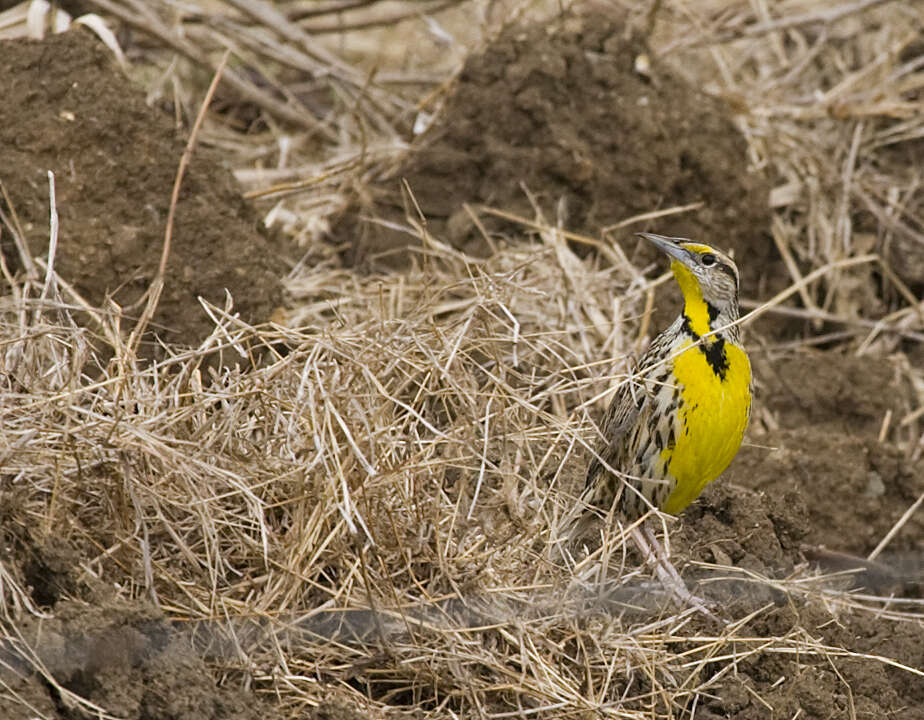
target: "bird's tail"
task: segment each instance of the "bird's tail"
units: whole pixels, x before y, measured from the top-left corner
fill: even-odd
[[[579,495],[562,514],[553,535],[554,541],[566,546],[572,546],[597,533],[606,516],[609,507],[603,508],[600,502],[598,489],[599,483],[602,479],[605,468],[598,458],[592,457],[588,466],[584,488]]]

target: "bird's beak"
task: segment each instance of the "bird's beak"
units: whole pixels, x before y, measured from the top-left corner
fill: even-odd
[[[642,232],[635,234],[649,241],[668,255],[684,264],[688,264],[690,260],[690,256],[687,250],[677,243],[684,241],[684,238],[676,238],[654,234],[652,233]]]

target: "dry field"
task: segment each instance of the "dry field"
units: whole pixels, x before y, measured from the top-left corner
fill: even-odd
[[[476,0],[85,1],[60,4],[83,23],[59,35],[37,2],[0,13],[0,597],[0,718],[18,719],[547,718],[699,719],[924,718],[924,6],[914,0],[684,0],[553,3]],[[746,341],[756,373],[755,407],[744,447],[730,469],[681,518],[651,517],[688,585],[716,606],[717,619],[671,602],[620,528],[603,525],[580,546],[562,537],[560,520],[580,491],[596,420],[647,341],[677,313],[679,294],[661,259],[633,235],[643,230],[705,239],[733,252],[742,272]],[[107,47],[86,14],[98,13],[113,32]]]

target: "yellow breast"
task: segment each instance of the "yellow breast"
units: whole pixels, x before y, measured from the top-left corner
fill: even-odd
[[[704,352],[690,340],[687,349],[674,359],[674,374],[681,392],[681,403],[675,426],[675,444],[662,450],[661,458],[667,471],[677,482],[661,509],[670,514],[679,513],[698,497],[704,488],[726,469],[739,449],[749,419],[751,370],[747,355],[740,347],[727,343],[724,347],[726,364],[723,377],[715,371]]]

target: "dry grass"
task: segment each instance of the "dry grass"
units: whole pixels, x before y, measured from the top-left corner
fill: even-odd
[[[359,63],[324,53],[308,57],[295,38],[272,48],[292,54],[286,62],[258,37],[286,32],[202,3],[201,14],[220,19],[212,26],[192,18],[185,40],[164,25],[175,45],[195,42],[194,63],[212,67],[219,34],[232,39],[242,58],[268,74],[302,63],[328,70],[338,98],[328,118],[294,105],[276,117],[302,116],[301,130],[241,136],[211,121],[203,139],[231,150],[253,195],[274,198],[266,209],[312,250],[291,275],[289,326],[247,326],[217,307],[215,331],[198,349],[174,349],[158,366],[141,365],[119,335],[119,317],[103,307],[85,324],[86,308],[52,272],[12,278],[0,303],[2,465],[23,516],[38,533],[57,534],[83,549],[83,578],[116,585],[121,596],[148,599],[195,631],[225,670],[246,676],[291,715],[334,697],[382,717],[388,707],[419,711],[422,717],[599,716],[620,718],[665,717],[708,693],[752,653],[834,657],[845,652],[802,634],[773,638],[750,636],[745,616],[706,636],[689,628],[691,612],[659,611],[643,569],[623,568],[625,539],[615,534],[585,566],[619,576],[602,596],[579,582],[554,549],[558,519],[580,483],[591,415],[639,345],[646,300],[656,282],[613,249],[587,259],[575,254],[559,230],[544,222],[486,259],[470,258],[430,236],[412,212],[404,229],[422,243],[406,271],[379,276],[358,274],[319,240],[327,220],[404,148],[394,124],[419,109],[412,97],[438,97],[457,56],[438,69],[390,68],[389,82],[368,86]],[[840,343],[847,352],[898,353],[924,331],[924,306],[885,261],[858,262],[874,245],[923,241],[920,208],[905,212],[921,181],[920,169],[882,165],[880,151],[922,136],[922,65],[900,57],[921,32],[921,11],[911,3],[892,2],[827,26],[806,22],[775,30],[747,4],[691,4],[665,3],[656,46],[686,58],[685,67],[713,80],[712,91],[736,99],[755,165],[772,167],[778,179],[773,232],[806,313],[853,330]],[[742,584],[760,615],[771,590],[844,613],[873,612],[901,622],[924,622],[924,607],[839,592],[824,577],[762,578],[731,568],[712,568],[711,576]],[[0,563],[0,601],[6,629],[24,613],[39,613],[6,561]],[[904,451],[922,454],[921,411],[897,419]],[[220,345],[240,354],[238,369],[203,371],[203,356]],[[204,92],[192,63],[174,66],[178,97]],[[774,18],[797,17],[825,4],[788,2],[774,5]],[[924,372],[908,364],[905,370],[924,408]],[[355,48],[374,45],[377,29],[356,29]],[[290,149],[285,167],[266,167],[283,144]],[[806,283],[798,268],[822,269]]]
[[[924,268],[917,265],[924,233],[919,204],[920,169],[897,161],[904,145],[922,137],[921,110],[923,76],[918,42],[922,19],[920,8],[910,3],[879,1],[840,4],[844,18],[835,23],[817,22],[835,11],[825,3],[793,2],[776,4],[772,19],[761,12],[755,17],[742,8],[712,15],[722,20],[718,26],[698,15],[692,23],[700,29],[689,33],[691,7],[674,14],[686,21],[676,25],[666,21],[663,51],[667,57],[701,60],[678,63],[691,76],[739,110],[739,124],[748,139],[754,168],[771,168],[779,183],[770,196],[776,212],[771,232],[795,282],[801,278],[798,267],[816,267],[866,253],[875,246],[889,250],[879,267],[832,273],[814,287],[800,290],[801,303],[817,318],[833,321],[884,316],[898,328],[920,328],[921,305],[902,279],[919,278]],[[881,334],[874,331],[859,348],[862,353]],[[878,296],[896,301],[884,307]],[[713,37],[725,38],[725,43],[712,44]]]

